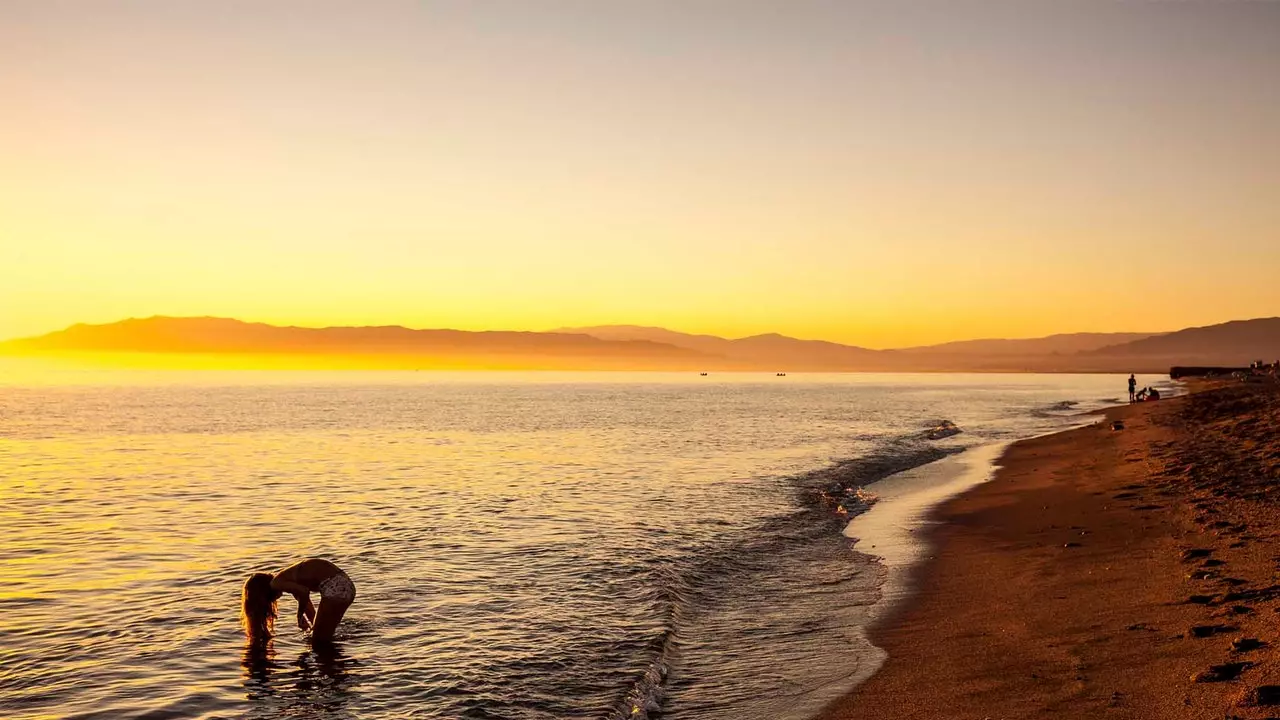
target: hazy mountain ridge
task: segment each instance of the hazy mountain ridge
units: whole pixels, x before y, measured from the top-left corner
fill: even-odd
[[[307,355],[391,356],[482,359],[491,358],[514,362],[515,367],[539,367],[546,359],[559,368],[567,358],[589,368],[598,362],[611,366],[638,361],[665,367],[699,366],[706,358],[700,353],[684,348],[646,341],[607,341],[584,335],[507,331],[474,332],[454,330],[419,330],[396,326],[378,326],[310,328],[252,323],[222,318],[179,318],[158,316],[99,325],[80,324],[41,336],[0,343],[0,349],[16,352],[55,352],[59,351],[174,354]]]
[[[1118,357],[1142,357],[1175,359],[1178,364],[1244,365],[1256,360],[1273,361],[1280,357],[1280,317],[1232,321],[1208,326],[1189,328],[1174,332],[1098,349],[1091,354]]]
[[[625,325],[572,328],[559,328],[550,332],[583,335],[616,341],[646,340],[663,343],[725,358],[740,363],[772,363],[780,369],[823,368],[831,369],[860,368],[878,365],[884,362],[885,352],[819,340],[802,340],[774,333],[761,334],[737,339],[730,339],[709,335],[686,334],[661,328]]]
[[[939,354],[1037,355],[1050,354],[1070,354],[1095,351],[1107,347],[1121,345],[1163,334],[1159,333],[1123,333],[1080,333],[1056,334],[1039,338],[1021,339],[1000,339],[994,338],[956,341],[933,345],[904,348],[901,352]]]
[[[1132,365],[1132,358],[1084,357],[1079,351],[1151,337],[1154,333],[1089,333],[1061,334],[1029,339],[981,339],[899,349],[876,350],[824,341],[802,340],[776,334],[759,335],[736,339],[680,333],[662,328],[628,325],[558,328],[552,332],[585,334],[616,340],[650,339],[752,363],[771,362],[783,369],[819,369],[881,371],[1069,372],[1126,371]]]
[[[550,332],[423,330],[394,326],[303,328],[226,319],[157,317],[94,325],[80,324],[45,335],[0,343],[0,353],[79,352],[312,356],[349,356],[359,358],[398,358],[395,367],[417,367],[418,360],[447,359],[446,365],[530,369],[619,369],[812,371],[1163,372],[1172,364],[1243,365],[1251,360],[1280,358],[1280,318],[1244,320],[1168,333],[1076,333],[1029,339],[981,339],[894,350],[876,350],[820,340],[804,340],[771,333],[734,339],[677,332],[663,328],[628,325],[562,328]]]

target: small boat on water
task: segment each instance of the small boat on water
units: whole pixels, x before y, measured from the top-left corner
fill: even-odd
[[[702,372],[701,371],[700,376],[708,376],[708,373],[706,372]]]
[[[925,433],[926,438],[932,440],[939,440],[959,434],[963,432],[959,427],[949,420],[943,420],[940,424]]]

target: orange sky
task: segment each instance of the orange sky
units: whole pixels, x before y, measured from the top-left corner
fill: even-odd
[[[1030,336],[1069,331],[1158,330],[1280,313],[1280,3],[676,2],[59,2],[17,0],[0,5],[0,159],[0,338],[36,334],[72,324],[153,315],[214,315],[292,324],[391,324],[468,329],[545,329],[562,325],[633,323],[733,336],[772,331],[884,348],[982,336]]]

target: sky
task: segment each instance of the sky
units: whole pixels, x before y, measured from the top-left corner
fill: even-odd
[[[543,330],[560,326],[629,323],[732,336],[774,332],[881,348],[981,337],[1025,337],[1076,331],[1160,331],[1280,312],[1280,2],[1165,0],[1118,2],[627,0],[439,2],[0,0],[0,338],[46,333],[74,323],[160,315],[209,315],[297,325],[396,324],[424,328]]]

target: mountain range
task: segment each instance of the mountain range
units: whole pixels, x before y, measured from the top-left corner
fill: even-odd
[[[802,340],[772,333],[736,339],[683,333],[662,328],[625,325],[561,328],[547,332],[419,330],[395,326],[308,328],[277,326],[222,318],[151,317],[96,325],[79,324],[43,336],[0,342],[0,354],[119,353],[287,358],[292,364],[306,365],[309,358],[342,356],[349,366],[562,369],[830,371],[925,371],[1166,372],[1171,365],[1244,365],[1254,360],[1280,358],[1280,317],[1243,320],[1167,333],[1078,333],[1030,339],[982,339],[890,350],[877,350],[818,340]]]

